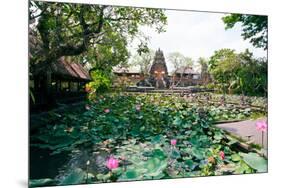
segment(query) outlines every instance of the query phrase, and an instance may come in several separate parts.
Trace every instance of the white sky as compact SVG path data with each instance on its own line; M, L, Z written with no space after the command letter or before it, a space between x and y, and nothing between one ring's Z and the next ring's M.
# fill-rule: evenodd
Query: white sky
M172 69L172 65L168 61L167 57L170 52L179 52L186 56L190 57L196 61L200 57L208 58L213 55L215 50L226 48L234 49L238 52L242 52L247 48L253 53L255 57L265 57L267 52L262 49L255 48L248 41L244 41L241 35L242 28L237 23L234 28L225 31L225 26L221 18L226 15L221 13L196 12L190 11L185 11L167 10L166 14L168 18L168 24L166 27L166 32L159 34L152 29L147 27L141 28L141 31L150 36L149 48L156 50L159 48L163 51L169 71ZM130 50L132 54L136 53L135 47L131 47Z

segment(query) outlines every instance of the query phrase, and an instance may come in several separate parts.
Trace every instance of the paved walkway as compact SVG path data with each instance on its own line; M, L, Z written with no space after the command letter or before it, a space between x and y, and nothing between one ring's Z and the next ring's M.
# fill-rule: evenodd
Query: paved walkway
M262 133L256 129L256 125L255 125L258 120L248 120L244 121L231 123L227 123L219 124L217 126L231 133L232 134L237 136L241 138L246 141L251 141L256 144L262 145ZM263 139L263 147L266 151L268 147L267 144L267 132L264 132Z

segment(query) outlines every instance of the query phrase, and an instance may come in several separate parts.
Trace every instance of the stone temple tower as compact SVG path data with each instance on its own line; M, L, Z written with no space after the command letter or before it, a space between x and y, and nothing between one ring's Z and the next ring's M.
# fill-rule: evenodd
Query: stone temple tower
M164 56L163 51L162 51L159 49L158 49L155 54L155 55L152 65L150 69L150 75L155 77L155 76L157 77L159 75L163 75L167 76L168 74L168 72Z
M150 73L150 77L153 81L154 88L155 87L161 89L167 88L169 84L168 74L168 70L166 64L164 56L163 51L160 50L160 48L156 51L152 66L151 67L149 73Z

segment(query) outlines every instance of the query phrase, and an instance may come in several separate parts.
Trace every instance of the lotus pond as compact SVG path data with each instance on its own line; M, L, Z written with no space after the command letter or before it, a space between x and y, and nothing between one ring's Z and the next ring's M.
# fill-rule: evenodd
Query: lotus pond
M146 95L108 94L96 98L86 104L79 110L69 110L62 113L49 112L49 118L44 120L45 125L30 136L31 148L48 151L48 157L64 155L64 158L56 165L51 165L47 168L55 168L56 173L51 176L43 173L42 176L31 176L30 186L62 185L124 181L159 179L236 174L267 172L267 160L256 153L241 150L237 146L238 140L228 136L224 131L215 126L215 121L237 119L241 120L259 116L266 116L265 112L256 111L250 107L244 108L235 108L230 105L204 104L185 99L181 97L160 95ZM44 170L37 162L36 167L31 167L31 175L35 173L37 167ZM31 158L31 166L33 165Z

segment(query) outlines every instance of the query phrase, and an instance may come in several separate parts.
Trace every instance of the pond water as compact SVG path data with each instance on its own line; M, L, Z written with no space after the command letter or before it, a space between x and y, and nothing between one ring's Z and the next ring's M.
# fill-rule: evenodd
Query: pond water
M39 179L50 178L52 179L59 175L60 169L70 160L70 156L68 152L60 153L61 154L49 155L53 152L52 151L47 149L41 149L37 147L30 147L30 167L29 171L30 179Z
M66 152L58 154L51 155L52 151L47 149L43 149L35 147L30 147L30 179L46 179L46 178L59 180L63 179L70 173L74 170L78 168L83 169L81 170L87 171L95 175L99 173L107 173L108 169L104 165L106 160L109 155L107 152L103 151L94 152L88 149L82 150L77 150L70 152ZM87 167L87 162L90 162L90 167Z

